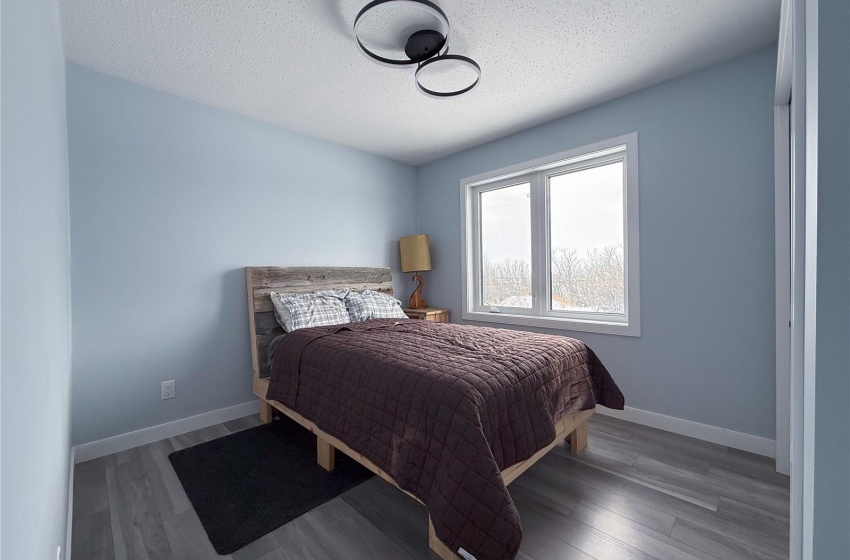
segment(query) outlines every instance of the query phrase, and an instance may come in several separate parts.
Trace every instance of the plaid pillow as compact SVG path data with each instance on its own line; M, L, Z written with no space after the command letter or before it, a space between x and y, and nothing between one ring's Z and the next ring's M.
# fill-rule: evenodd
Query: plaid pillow
M351 322L345 303L345 299L349 291L345 289L338 289L334 290L324 290L301 294L271 292L271 296L277 320L287 333L297 329L318 326L343 324Z
M359 322L371 319L396 318L407 318L401 307L401 303L393 297L382 293L368 290L361 292L349 292L345 299L345 303L350 317L351 322Z

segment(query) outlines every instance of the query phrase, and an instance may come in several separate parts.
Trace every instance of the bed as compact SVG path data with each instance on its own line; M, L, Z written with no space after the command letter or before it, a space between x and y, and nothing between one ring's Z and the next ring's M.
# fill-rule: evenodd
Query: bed
M587 422L597 404L622 409L624 397L592 351L577 340L529 333L402 319L381 319L346 325L295 330L285 336L275 317L270 292L305 292L335 288L392 293L392 277L388 268L252 267L246 268L254 392L261 400L261 420L270 422L274 408L316 434L318 464L331 471L337 449L425 505L429 512L429 547L442 559L506 560L515 557L522 536L521 524L506 487L556 445L567 439L574 454L587 445Z

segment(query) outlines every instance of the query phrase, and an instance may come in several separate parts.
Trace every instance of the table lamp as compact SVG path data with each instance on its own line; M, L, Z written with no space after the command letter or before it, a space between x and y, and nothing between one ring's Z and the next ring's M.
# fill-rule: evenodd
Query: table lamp
M418 272L431 270L431 262L429 246L429 239L427 235L420 234L402 237L399 241L402 273L414 272L413 280L419 283L410 297L409 302L409 308L416 309L420 309L428 306L422 294L423 279Z

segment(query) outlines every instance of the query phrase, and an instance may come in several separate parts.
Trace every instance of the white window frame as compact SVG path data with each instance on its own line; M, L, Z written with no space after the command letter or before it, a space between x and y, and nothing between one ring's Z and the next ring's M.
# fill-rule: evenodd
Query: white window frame
M462 217L462 318L466 320L575 331L640 337L639 230L638 180L638 140L637 131L625 135L481 174L465 178L460 181ZM624 164L624 211L625 315L556 311L548 308L546 294L550 293L549 200L549 177L622 160ZM479 303L481 291L480 224L479 193L524 182L531 183L532 289L532 309L484 306Z

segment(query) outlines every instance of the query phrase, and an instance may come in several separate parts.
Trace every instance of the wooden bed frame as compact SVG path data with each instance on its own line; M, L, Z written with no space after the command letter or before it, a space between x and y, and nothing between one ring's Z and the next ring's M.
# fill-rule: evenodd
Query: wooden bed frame
M269 384L268 373L268 347L271 340L283 331L276 321L270 296L271 291L308 292L322 289L345 288L356 290L368 289L393 294L392 276L389 268L341 267L247 267L246 272L253 373L253 391L260 399L260 417L263 422L271 422L274 408L317 435L317 462L328 471L333 470L336 449L341 451L380 477L398 488L397 484L389 475L368 459L293 410L276 401L266 399ZM595 410L587 410L567 415L556 423L556 436L552 442L527 459L504 469L502 475L505 485L509 484L564 439L568 439L572 453L581 452L587 445L587 421ZM459 556L437 538L429 518L429 546L442 560L460 560ZM417 497L399 488L414 499L421 502Z

